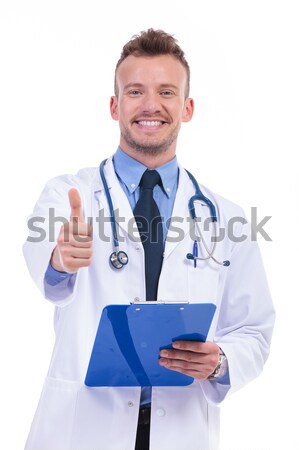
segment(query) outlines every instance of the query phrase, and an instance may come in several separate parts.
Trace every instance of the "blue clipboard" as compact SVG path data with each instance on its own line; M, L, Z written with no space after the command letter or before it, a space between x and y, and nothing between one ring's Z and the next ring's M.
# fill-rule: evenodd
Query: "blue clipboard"
M205 341L216 309L215 305L210 303L198 304L180 303L140 302L139 304L125 305L107 305L103 310L96 335L84 384L91 387L99 386L103 387L120 386L185 386L193 383L193 378L160 366L158 362L160 349L171 348L173 340L190 340Z

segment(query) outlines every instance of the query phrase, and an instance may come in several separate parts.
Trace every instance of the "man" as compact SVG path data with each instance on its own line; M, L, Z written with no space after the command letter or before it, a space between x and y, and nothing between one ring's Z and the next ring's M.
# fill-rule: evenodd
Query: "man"
M111 225L106 219L110 216L105 189L98 169L82 169L77 175L57 177L47 184L36 206L29 224L31 234L24 246L24 252L31 275L47 299L55 304L55 320L56 342L48 374L25 450L212 450L218 449L219 405L228 394L241 387L259 374L268 355L274 317L274 313L257 244L250 239L250 228L239 207L202 187L204 194L216 205L219 226L226 231L225 237L218 242L212 259L190 261L186 256L194 247L188 202L195 192L194 186L187 173L176 161L177 139L182 122L191 121L195 104L189 96L190 71L183 52L173 37L164 32L150 29L126 43L115 71L115 95L111 98L110 107L112 118L120 123L120 147L103 167L116 216L122 250L129 256L129 261L115 259L122 268L118 270L109 263L112 248ZM162 352L156 364L192 377L193 383L183 387L86 387L84 381L102 308L111 303L128 304L136 298L151 300L179 301L187 299L190 303L213 302L217 308L207 342L189 341L175 341L172 349ZM210 216L207 206L200 204L197 210L202 219L208 220ZM95 218L100 210L105 214L98 218L99 230L90 226L88 218ZM176 219L179 224L178 239L170 239L178 228L173 226ZM54 212L56 218L54 240L51 224ZM227 258L231 261L228 267L216 263ZM148 227L149 217L158 218L153 227ZM199 258L206 254L199 242ZM36 226L37 217L43 223L41 228ZM131 230L132 218L136 227Z

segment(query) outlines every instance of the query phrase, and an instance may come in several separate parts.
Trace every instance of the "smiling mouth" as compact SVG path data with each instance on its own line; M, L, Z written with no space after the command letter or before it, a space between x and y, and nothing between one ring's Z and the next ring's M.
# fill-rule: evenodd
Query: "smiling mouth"
M141 126L146 127L157 127L161 126L167 122L161 121L156 121L158 120L153 121L142 120L134 122Z

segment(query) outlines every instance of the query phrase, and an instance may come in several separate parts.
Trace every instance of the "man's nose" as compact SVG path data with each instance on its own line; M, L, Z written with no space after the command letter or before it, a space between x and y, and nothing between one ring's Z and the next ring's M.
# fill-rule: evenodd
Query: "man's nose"
M155 93L147 93L147 94L143 96L142 108L144 113L146 112L151 114L156 113L161 111L161 100L159 95Z

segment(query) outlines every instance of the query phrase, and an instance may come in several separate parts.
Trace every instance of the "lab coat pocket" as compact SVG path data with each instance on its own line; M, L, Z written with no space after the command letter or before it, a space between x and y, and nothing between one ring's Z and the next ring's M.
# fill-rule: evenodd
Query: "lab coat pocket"
M75 382L47 377L43 389L37 410L34 418L26 445L25 450L71 450L71 443L73 428L73 424L76 406L76 402L79 383Z
M188 268L188 300L191 302L204 303L204 302L217 304L218 291L219 285L219 280L220 266L218 266L212 261L197 261L196 267L194 267L194 263L190 261Z

